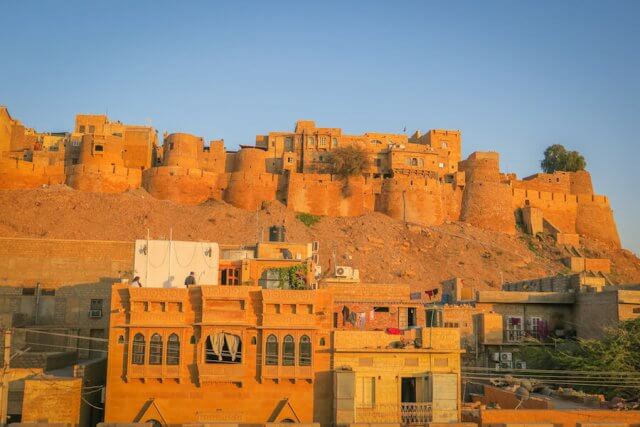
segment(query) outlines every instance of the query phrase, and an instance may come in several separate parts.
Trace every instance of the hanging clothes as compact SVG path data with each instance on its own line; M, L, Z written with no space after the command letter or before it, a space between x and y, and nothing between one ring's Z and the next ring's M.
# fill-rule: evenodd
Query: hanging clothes
M352 326L355 326L357 321L357 313L355 312L351 312L348 319Z
M357 324L358 328L362 330L366 329L365 328L366 322L366 313L364 312L360 312L362 313L358 313Z
M434 290L426 290L425 293L429 299L433 299L432 298L434 294Z
M236 358L238 354L238 352L240 341L238 336L230 334L224 334L224 339L226 343L228 349L231 356L231 361L236 361Z
M343 325L344 326L349 320L350 311L348 307L345 304L342 309Z
M371 311L370 309L369 316L369 320L374 320L375 316L375 311L373 308Z
M396 335L401 335L402 333L402 331L398 328L390 327L385 329L387 334Z

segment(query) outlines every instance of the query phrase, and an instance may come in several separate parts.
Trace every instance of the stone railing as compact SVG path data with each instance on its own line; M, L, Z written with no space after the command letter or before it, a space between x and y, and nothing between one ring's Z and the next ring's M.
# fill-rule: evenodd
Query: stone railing
M397 404L377 404L371 407L360 407L356 408L356 422L361 423L390 423L413 424L423 424L432 421L432 404L429 402L404 402Z

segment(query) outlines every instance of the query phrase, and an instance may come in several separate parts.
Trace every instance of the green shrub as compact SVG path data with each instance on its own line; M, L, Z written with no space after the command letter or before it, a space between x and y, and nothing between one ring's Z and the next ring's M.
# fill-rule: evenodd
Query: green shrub
M296 217L296 218L308 227L311 227L317 223L321 220L321 217L319 216L308 213L299 213Z

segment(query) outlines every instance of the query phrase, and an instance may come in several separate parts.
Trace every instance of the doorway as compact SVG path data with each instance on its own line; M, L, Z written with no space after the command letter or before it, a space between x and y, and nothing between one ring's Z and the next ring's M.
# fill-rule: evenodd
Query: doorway
M417 395L416 388L416 377L402 377L401 380L401 403L415 403Z
M408 308L407 313L407 324L409 328L412 328L417 326L416 308Z

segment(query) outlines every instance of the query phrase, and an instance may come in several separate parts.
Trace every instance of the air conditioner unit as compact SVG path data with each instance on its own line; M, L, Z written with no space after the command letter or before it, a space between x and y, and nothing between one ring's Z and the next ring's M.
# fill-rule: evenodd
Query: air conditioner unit
M499 364L501 369L511 369L512 367L512 366L511 362L502 362Z
M92 318L102 318L102 310L100 309L89 310L89 317Z
M500 362L511 362L512 360L512 353L508 352L502 352L504 353L500 353Z
M492 361L495 362L499 362L500 360L500 353L496 352L492 354Z
M515 368L518 369L526 369L526 362L522 361L516 361L515 364Z
M336 277L343 278L353 277L353 269L352 267L344 266L337 266L335 272Z

